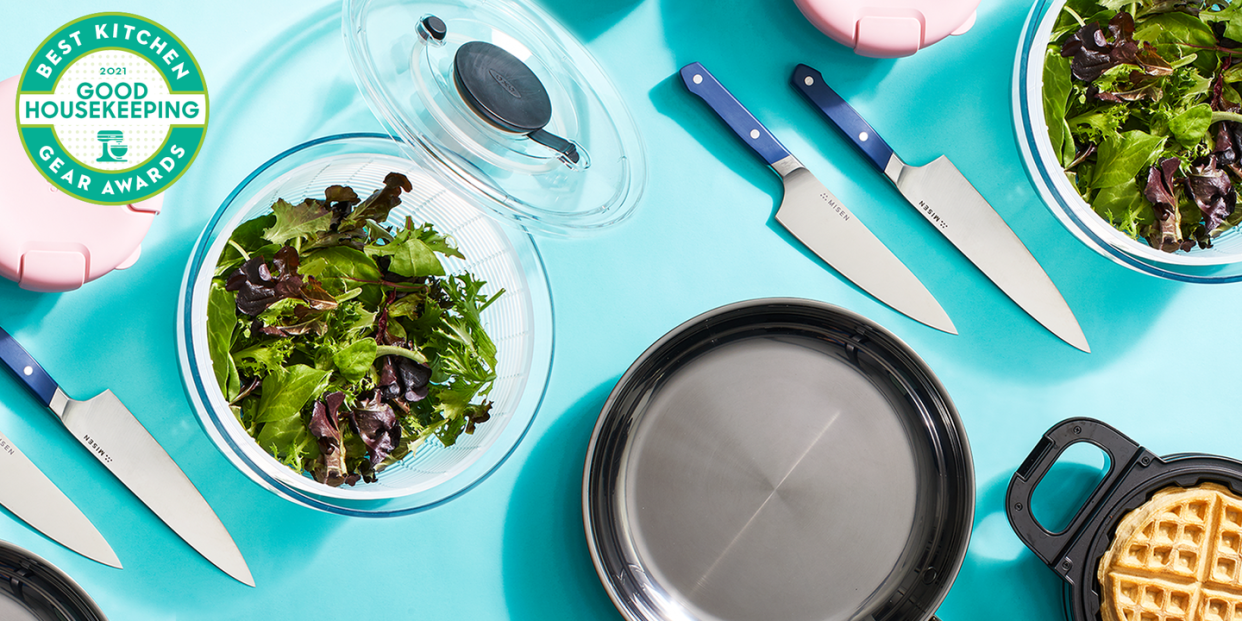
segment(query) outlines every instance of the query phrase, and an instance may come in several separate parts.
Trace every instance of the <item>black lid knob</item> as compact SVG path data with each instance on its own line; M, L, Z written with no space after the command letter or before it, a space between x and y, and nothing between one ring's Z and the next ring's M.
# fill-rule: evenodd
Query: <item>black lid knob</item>
M520 133L529 133L543 128L551 119L551 102L546 89L532 70L508 51L490 43L479 41L472 41L460 46L454 58L454 78L459 91L469 106L483 119L504 130Z
M429 15L420 22L422 26L430 37L437 41L442 41L445 37L447 33L447 27L443 20L434 15Z

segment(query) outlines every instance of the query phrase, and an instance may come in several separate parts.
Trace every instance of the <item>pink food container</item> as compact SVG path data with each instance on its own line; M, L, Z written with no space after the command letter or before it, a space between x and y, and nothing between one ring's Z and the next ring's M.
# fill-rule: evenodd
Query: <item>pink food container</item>
M16 281L21 288L34 291L55 292L73 290L115 269L126 269L138 259L142 240L162 205L162 196L130 205L98 205L84 202L63 193L47 180L27 155L17 131L15 108L18 77L0 81L0 188L0 276Z
M838 42L851 48L859 55L880 58L888 58L908 56L949 36L963 34L975 24L978 0L794 0L806 18L820 30Z

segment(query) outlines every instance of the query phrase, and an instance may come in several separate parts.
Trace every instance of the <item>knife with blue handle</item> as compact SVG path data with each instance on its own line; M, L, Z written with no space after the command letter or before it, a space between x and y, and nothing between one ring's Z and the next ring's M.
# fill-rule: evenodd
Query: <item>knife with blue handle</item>
M1065 342L1085 352L1090 352L1088 343L1073 313L1058 290L1026 247L1000 216L953 164L944 155L924 167L906 165L861 116L827 85L820 72L801 63L794 69L791 83L826 115L836 126L927 220L1009 297L1040 324Z
M0 359L24 387L49 408L84 447L179 536L204 557L232 577L250 586L254 586L253 578L241 554L228 532L197 489L160 445L109 389L86 401L70 400L52 378L16 340L0 327Z
M775 219L801 242L843 276L878 300L928 326L953 334L957 333L953 323L940 305L915 276L820 182L701 64L696 62L682 68L680 74L687 88L705 101L720 118L783 178L784 195Z

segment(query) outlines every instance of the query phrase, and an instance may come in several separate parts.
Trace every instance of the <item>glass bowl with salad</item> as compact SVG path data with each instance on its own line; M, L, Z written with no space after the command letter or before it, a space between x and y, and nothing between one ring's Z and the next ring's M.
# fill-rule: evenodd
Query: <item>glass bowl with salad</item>
M1014 80L1015 128L1026 168L1040 196L1059 220L1082 242L1115 262L1141 272L1184 282L1221 283L1242 281L1242 208L1236 196L1242 180L1242 4L1201 0L1037 0L1020 38Z
M527 232L500 224L406 157L395 139L377 134L351 134L318 139L293 148L265 163L238 186L211 219L192 251L179 300L178 337L183 379L202 426L225 456L248 477L282 497L315 509L352 516L398 516L432 506L464 492L495 470L525 436L542 399L552 358L551 303L542 261Z

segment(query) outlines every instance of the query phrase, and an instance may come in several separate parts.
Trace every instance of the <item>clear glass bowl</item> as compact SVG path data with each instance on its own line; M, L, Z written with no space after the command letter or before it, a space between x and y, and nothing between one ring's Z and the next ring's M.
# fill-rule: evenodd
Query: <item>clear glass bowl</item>
M346 134L317 139L287 150L258 168L233 191L207 225L192 252L180 293L177 329L182 379L202 426L222 453L249 478L282 497L315 509L352 516L392 516L410 513L439 503L464 492L493 472L509 455L525 435L542 400L550 369L552 346L552 305L542 260L529 234L518 228L501 225L467 200L446 189L436 178L407 158L396 140L379 134ZM209 287L220 252L237 225L269 212L277 197L296 202L333 184L350 185L362 197L383 186L383 177L392 170L406 175L415 187L389 217L396 222L412 216L416 222L430 222L454 238L467 260L445 258L445 269L453 274L468 270L487 282L484 292L503 288L506 293L483 313L485 327L498 347L497 379L489 398L495 403L491 419L447 448L430 438L412 455L378 473L378 482L333 488L280 464L252 439L233 415L215 380L206 340L206 307Z
M1087 246L1115 262L1140 272L1173 280L1198 283L1225 283L1242 281L1242 232L1235 228L1215 239L1211 248L1169 254L1152 248L1145 242L1132 239L1114 228L1088 205L1072 187L1052 149L1043 109L1043 77L1045 54L1052 27L1067 0L1037 0L1026 21L1019 43L1013 85L1013 100L1015 128L1026 171L1043 201L1066 228Z

